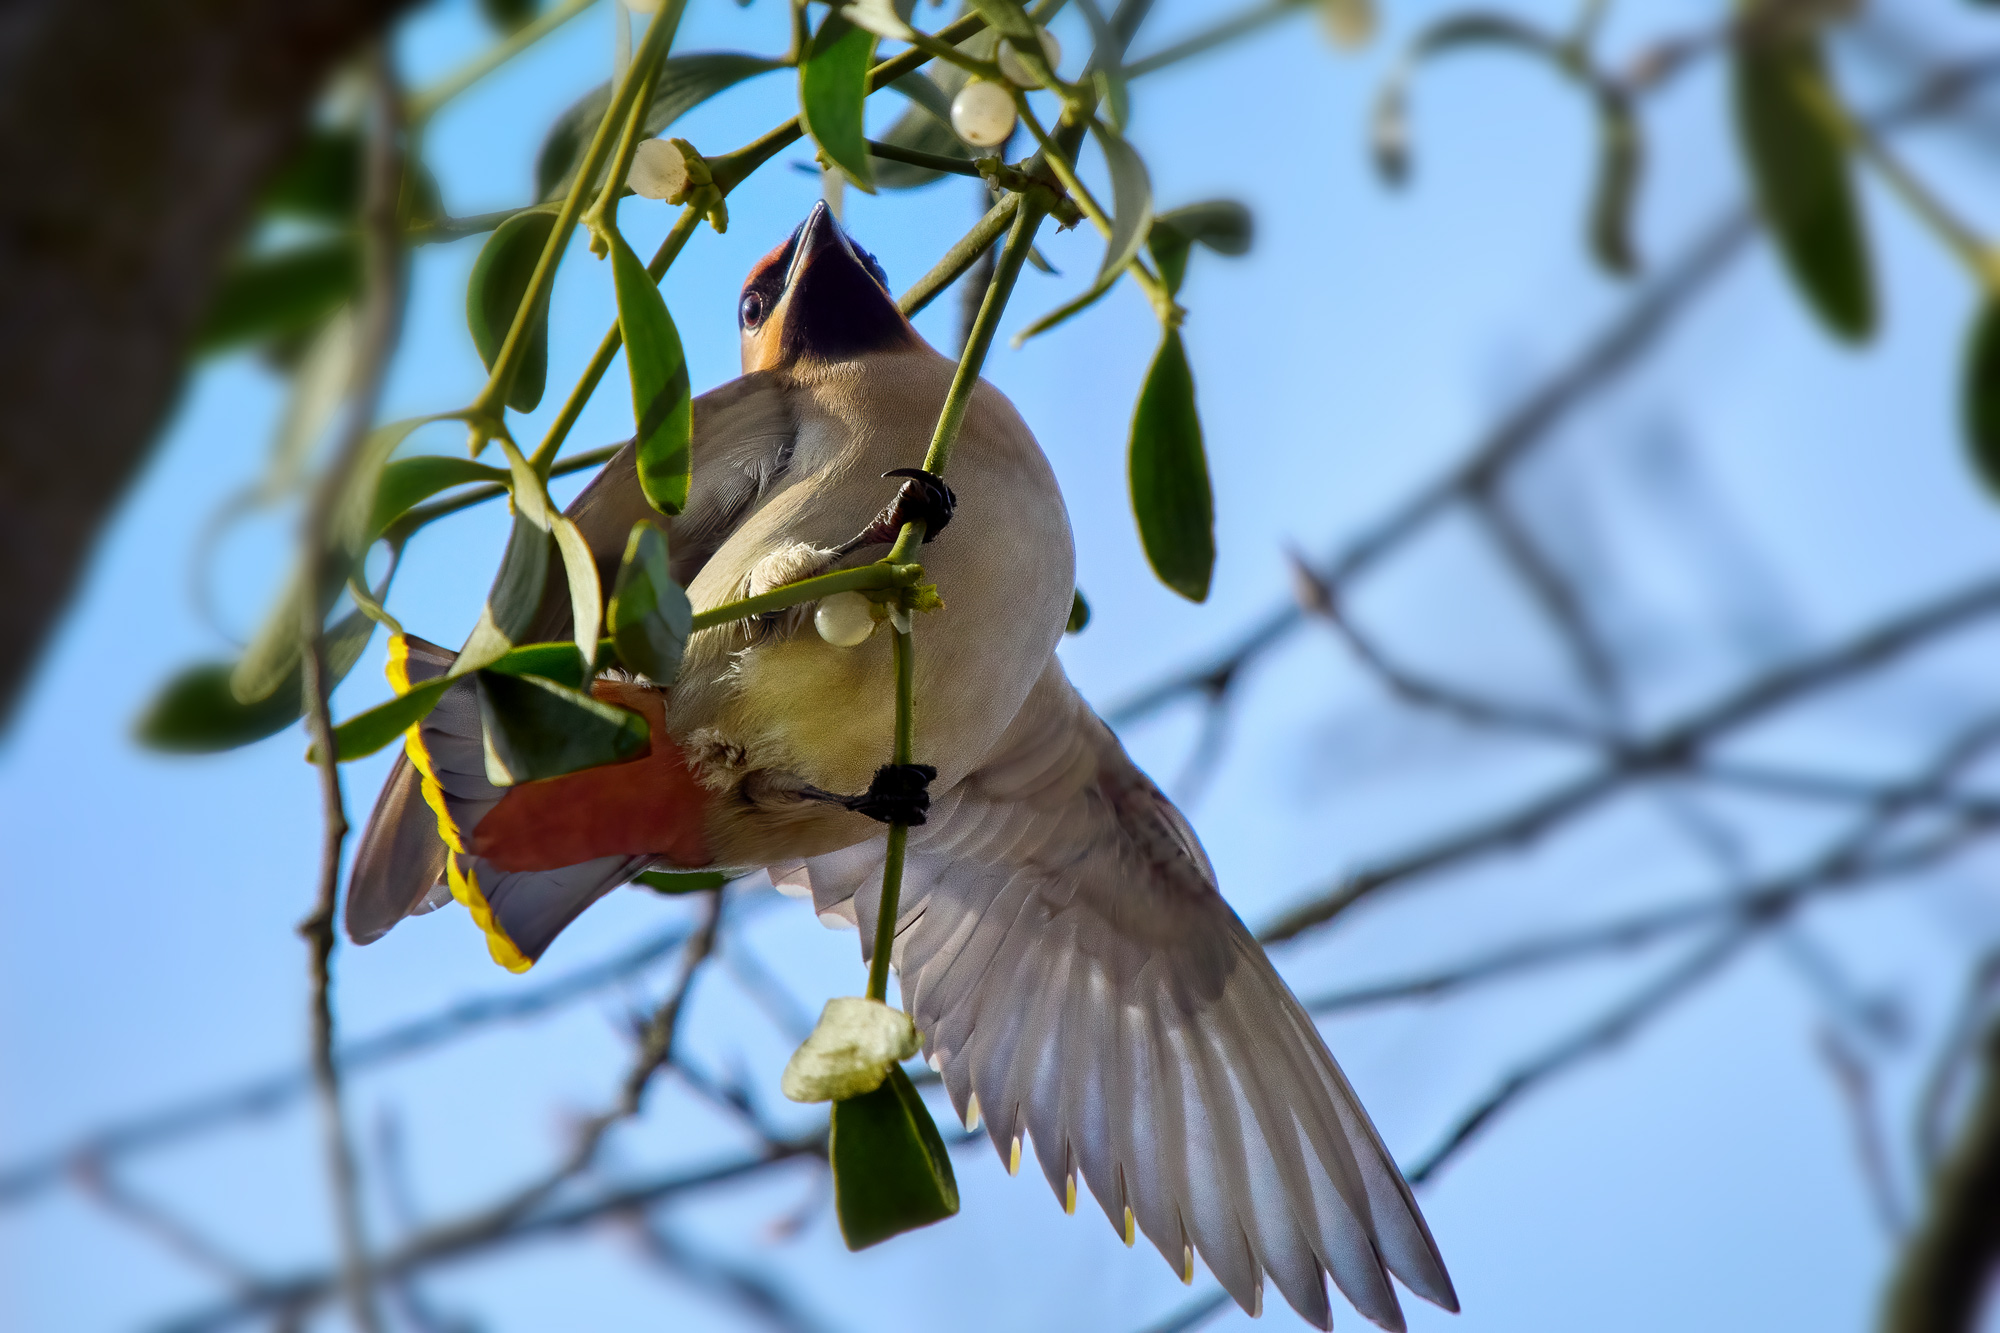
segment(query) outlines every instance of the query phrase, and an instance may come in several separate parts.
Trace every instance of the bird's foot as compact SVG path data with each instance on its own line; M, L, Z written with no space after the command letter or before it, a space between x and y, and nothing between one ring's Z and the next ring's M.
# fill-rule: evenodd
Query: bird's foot
M901 477L906 479L895 497L863 531L837 549L842 556L871 545L894 543L906 523L919 521L925 524L924 542L932 541L950 521L956 506L956 495L940 476L918 468L899 468L883 474L887 478Z
M930 802L928 787L937 775L936 767L926 764L887 764L877 769L866 792L852 796L835 796L831 799L851 810L883 823L916 826L924 824Z

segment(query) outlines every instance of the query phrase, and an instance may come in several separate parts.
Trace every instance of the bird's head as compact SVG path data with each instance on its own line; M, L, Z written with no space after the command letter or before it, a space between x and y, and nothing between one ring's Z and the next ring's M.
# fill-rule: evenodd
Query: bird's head
M738 312L744 373L791 364L802 359L845 360L872 353L925 346L889 291L883 270L873 256L852 243L824 201L820 201L786 242L755 264L740 294Z

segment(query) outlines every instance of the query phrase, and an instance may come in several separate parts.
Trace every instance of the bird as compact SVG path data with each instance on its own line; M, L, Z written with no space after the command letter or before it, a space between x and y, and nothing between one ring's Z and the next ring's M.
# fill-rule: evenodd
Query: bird
M1266 1277L1309 1324L1333 1327L1326 1277L1364 1317L1391 1331L1406 1327L1392 1279L1454 1313L1459 1299L1414 1195L1314 1024L1225 898L1195 832L1068 680L1056 653L1073 602L1074 550L1066 506L1043 450L1006 397L982 379L973 390L951 466L950 510L913 478L884 505L885 476L920 462L955 371L898 310L882 269L822 204L750 271L737 306L744 375L694 399L689 500L671 519L647 506L628 443L569 507L608 585L635 522L651 520L668 534L673 573L698 611L874 557L910 512L930 513L922 563L945 605L920 617L914 665L917 755L933 768L927 809L912 815L892 956L903 1001L958 1116L1018 1172L1026 1142L1063 1207L1073 1212L1083 1184L1127 1246L1142 1232L1186 1282L1198 1257L1244 1310L1260 1314ZM823 922L857 926L865 958L875 940L887 830L856 796L893 757L892 635L843 648L817 634L810 605L694 633L671 685L609 674L594 691L648 719L649 748L637 759L501 789L487 780L475 688L462 681L411 734L357 849L344 922L355 943L376 941L400 920L457 898L469 907L497 961L521 971L589 904L648 868L764 870L781 890L808 897ZM403 635L392 642L390 677L402 689L450 670L451 652ZM568 633L567 594L552 588L539 627L547 639Z

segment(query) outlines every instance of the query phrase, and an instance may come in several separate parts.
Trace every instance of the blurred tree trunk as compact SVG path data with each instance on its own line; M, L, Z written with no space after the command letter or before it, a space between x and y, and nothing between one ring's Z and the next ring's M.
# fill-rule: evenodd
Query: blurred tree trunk
M1999 1023L1987 1034L1977 1089L1954 1146L1930 1184L1928 1208L1903 1248L1892 1278L1883 1323L1884 1333L1975 1333L2000 1263L2000 1027Z
M187 348L222 260L243 232L262 184L291 149L331 66L408 2L388 0L0 0L0 728L4 728L39 652L81 576L97 535L125 493L164 421L184 372Z

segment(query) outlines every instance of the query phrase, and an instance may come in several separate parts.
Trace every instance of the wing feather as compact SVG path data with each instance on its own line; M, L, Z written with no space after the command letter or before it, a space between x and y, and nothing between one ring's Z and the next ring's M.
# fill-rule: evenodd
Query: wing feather
M669 521L651 508L638 482L632 442L619 451L567 508L591 552L608 597L633 524L647 518L668 529L674 576L685 585L745 518L788 465L797 422L788 378L762 371L731 382L694 399L691 492L685 512ZM530 885L492 869L470 871L486 888L472 891L466 866L440 834L439 817L422 797L424 778L406 754L398 759L359 842L344 915L350 938L363 945L379 938L403 918L435 906L434 887L449 882L455 896L485 898L521 932L508 966L526 966L582 908L621 881L615 857ZM571 633L572 613L566 579L551 577L529 636L536 641L558 641ZM449 670L452 653L426 644L409 666L419 681ZM483 756L478 752L476 708L469 688L452 691L451 702L472 707L473 770L462 790L476 792L471 775L483 785ZM447 716L434 731L463 730L464 716ZM480 813L467 806L460 828L475 828ZM505 952L488 932L497 957ZM553 906L575 902L574 912Z
M1185 820L1137 770L1052 664L993 757L934 802L928 823L911 831L895 946L905 1002L962 1118L976 1103L1004 1160L1025 1135L1056 1195L1066 1203L1077 1176L1124 1238L1142 1230L1180 1275L1197 1252L1231 1296L1253 1314L1260 1308L1266 1275L1309 1323L1330 1328L1327 1276L1364 1316L1393 1331L1405 1327L1390 1274L1427 1299L1456 1310L1451 1283L1412 1195L1311 1021L1214 886L1213 872ZM820 914L860 925L864 952L872 945L883 845L879 839L790 869L808 882Z

